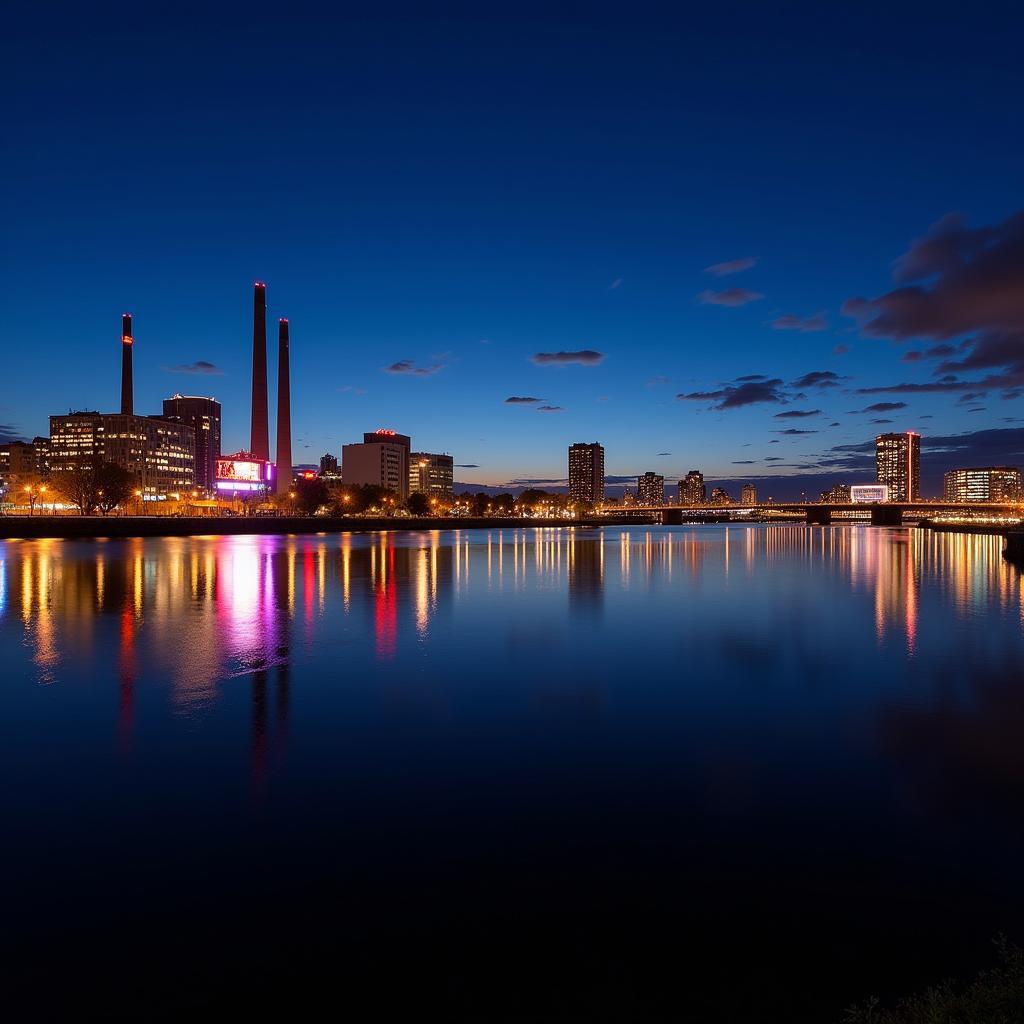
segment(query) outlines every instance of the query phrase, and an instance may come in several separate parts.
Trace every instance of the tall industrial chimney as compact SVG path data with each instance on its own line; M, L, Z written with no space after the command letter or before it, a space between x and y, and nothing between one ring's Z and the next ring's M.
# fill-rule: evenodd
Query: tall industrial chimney
M266 288L264 283L256 282L254 288L253 323L253 365L250 451L259 459L269 460L268 388L267 381L266 299Z
M133 347L132 324L132 315L126 312L122 317L122 361L121 384L121 415L133 415L133 362L132 353Z
M277 457L276 466L278 494L287 493L292 485L292 458L290 408L290 369L289 346L289 327L288 320L282 318L279 322L279 342L277 428Z

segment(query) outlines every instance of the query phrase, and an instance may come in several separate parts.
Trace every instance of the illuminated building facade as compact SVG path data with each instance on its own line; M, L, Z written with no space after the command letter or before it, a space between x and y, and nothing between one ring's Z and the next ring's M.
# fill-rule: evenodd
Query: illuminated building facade
M881 434L876 437L876 481L888 488L888 500L898 502L920 501L920 434L909 432Z
M648 471L637 479L637 496L638 504L649 506L663 505L665 500L664 476Z
M851 489L850 485L844 484L835 484L831 489L821 492L821 501L825 503L845 504L851 502Z
M1021 498L1021 479L1020 470L1014 467L980 467L957 469L946 472L944 476L944 499L951 502L1014 502Z
M598 504L604 500L605 454L604 447L598 443L574 443L568 447L568 479L570 501Z
M744 484L741 489L741 504L746 505L757 505L757 487L753 484Z
M47 476L49 469L49 438L36 437L32 442L10 441L0 445L0 481L8 482Z
M883 484L870 484L868 485L854 485L849 488L849 499L851 503L856 504L883 503L889 500L889 492L887 486Z
M216 461L221 455L221 405L212 397L175 395L163 401L163 420L189 425L194 432L195 442L194 459L195 473L194 486L205 491L213 491L215 484L215 471Z
M260 492L266 493L273 488L274 476L274 466L269 460L259 458L251 452L243 450L217 459L215 465L215 487L218 493L225 496L251 496Z
M713 487L711 494L711 504L716 505L727 505L732 503L731 495L722 487Z
M369 485L383 487L393 491L403 500L409 493L409 471L411 437L391 431L382 429L371 433L364 433L363 443L344 445L342 449L342 478L346 485Z
M161 497L195 487L195 436L191 426L157 417L80 412L50 417L50 440L49 463L52 474L83 468L100 461L111 462L126 470L135 478L136 486L146 497Z
M693 469L687 473L686 477L679 482L678 489L679 503L685 506L704 504L707 500L707 492L703 475L700 471Z
M409 467L409 493L421 493L431 497L451 497L453 493L454 468L453 457L449 455L419 452L410 454Z

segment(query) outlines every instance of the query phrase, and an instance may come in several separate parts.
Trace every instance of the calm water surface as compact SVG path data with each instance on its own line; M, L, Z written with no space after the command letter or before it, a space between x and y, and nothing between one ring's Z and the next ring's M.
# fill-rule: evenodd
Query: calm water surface
M3 723L4 993L42 1019L153 1019L266 1009L299 1015L329 999L334 1017L361 1004L361 1020L403 1019L835 1021L849 1002L918 985L989 962L989 941L1000 931L1024 942L1024 684L1021 677L1024 598L1019 571L1002 560L1000 539L861 527L752 526L575 531L529 530L375 535L0 543L0 719Z

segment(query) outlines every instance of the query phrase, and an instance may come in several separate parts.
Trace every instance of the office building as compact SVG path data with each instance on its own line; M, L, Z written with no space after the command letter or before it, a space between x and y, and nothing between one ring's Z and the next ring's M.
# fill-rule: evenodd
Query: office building
M569 495L572 502L599 504L604 501L605 450L600 443L574 443L568 447L568 471Z
M49 417L51 430L49 460L51 474L55 477L64 472L88 467L102 461L114 463L131 474L146 498L161 497L195 487L195 432L191 426L159 417L87 412L73 413Z
M829 490L821 492L821 501L824 503L837 504L848 504L851 500L851 490L850 485L841 483L833 485Z
M707 500L707 493L703 475L700 471L694 469L689 471L684 479L679 481L678 488L679 503L684 506L691 506L704 504Z
M755 485L751 484L744 484L741 489L741 505L757 505L757 489Z
M1021 498L1021 481L1020 470L1014 467L980 467L957 469L946 472L944 476L944 496L946 501L955 502L1015 502Z
M400 434L394 431L381 429L377 431L363 434L363 443L344 445L342 449L342 477L345 484L379 486L394 491L402 500L408 496L411 440L409 436Z
M651 506L663 505L665 501L664 476L648 471L637 479L637 500L640 505Z
M319 474L322 478L329 479L340 479L341 476L337 457L329 453L325 453L320 459L319 468Z
M163 401L163 419L172 422L182 423L191 427L195 438L194 462L195 470L195 487L207 492L214 491L216 461L221 455L221 405L212 397L175 395Z
M418 452L410 454L409 467L409 493L420 493L435 498L451 497L453 493L453 457L449 455Z
M32 442L26 442L13 440L0 445L0 481L7 482L36 478L45 478L48 473L49 438L35 437Z
M887 486L888 500L896 502L910 502L920 500L920 434L909 432L880 434L876 438L876 483Z

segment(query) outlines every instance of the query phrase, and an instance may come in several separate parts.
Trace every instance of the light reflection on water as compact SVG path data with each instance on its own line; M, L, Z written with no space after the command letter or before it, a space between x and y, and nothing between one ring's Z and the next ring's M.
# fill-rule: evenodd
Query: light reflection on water
M817 915L822 892L807 880L823 874L843 940L877 976L899 946L919 942L922 979L956 970L965 950L1024 923L1010 871L1021 848L1024 706L1018 685L1024 604L1020 573L1001 558L1001 538L866 527L759 526L511 530L0 544L0 708L10 736L3 764L23 782L6 816L21 839L10 854L26 874L43 840L33 807L60 804L68 790L115 834L131 829L138 800L178 823L151 859L191 842L216 842L237 861L237 832L253 812L268 830L302 839L303 868L340 887L335 810L344 806L344 842L376 864L391 844L371 838L382 814L400 831L420 820L412 797L431 810L430 828L409 841L426 863L448 863L468 847L515 879L520 855L539 879L554 877L557 853L586 838L596 852L579 860L569 890L586 880L614 906L625 878L649 875L666 913L715 916L734 895L756 905L772 887L796 919ZM868 940L879 914L908 893L939 902L952 884L961 888L957 904ZM861 995L825 970L815 1012ZM856 851L873 834L894 852L892 862ZM70 813L47 823L75 844L79 825ZM449 891L449 903L474 903L463 880ZM838 956L820 934L814 944L826 959ZM387 860L404 879L414 868ZM523 902L540 915L539 896Z

